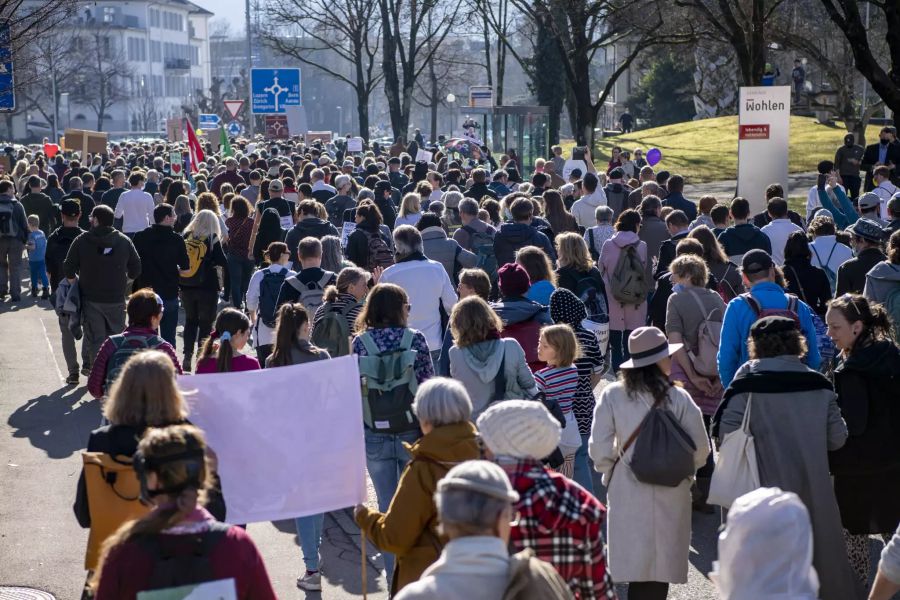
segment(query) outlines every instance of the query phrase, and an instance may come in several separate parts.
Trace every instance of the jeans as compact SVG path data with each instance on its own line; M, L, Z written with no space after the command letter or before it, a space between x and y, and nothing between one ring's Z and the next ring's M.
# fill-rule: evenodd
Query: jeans
M183 335L184 343L183 353L185 357L192 357L196 346L200 348L204 340L208 337L215 319L219 293L215 290L209 290L197 288L182 288L181 293L181 300L185 313L185 323Z
M163 299L164 309L159 328L161 337L172 345L174 349L176 346L176 334L178 322L180 303L178 297L168 299Z
M37 288L39 283L45 289L49 289L49 281L47 273L45 261L41 260L42 261L29 261L30 274L31 284L32 288Z
M319 549L321 542L324 518L324 513L304 517L300 517L295 520L296 529L300 544L304 563L307 571L319 571Z
M271 355L273 348L273 344L267 344L256 347L257 358L261 368L265 368L265 363L267 358Z
M618 373L620 365L625 361L630 359L630 353L628 350L628 338L632 332L631 330L621 331L611 330L609 340L611 350L612 366L614 372Z
M84 333L82 354L84 359L83 368L93 365L94 359L99 351L100 347L107 337L121 333L125 327L125 303L102 303L82 300L82 320Z
M254 271L254 261L248 258L235 255L227 255L227 263L231 286L231 296L232 306L240 310L245 295L249 286L249 282Z
M25 245L19 238L12 238L2 237L0 240L0 297L4 296L8 291L13 300L19 300L21 295L21 279L22 257Z
M589 434L581 434L582 444L576 452L574 461L574 473L573 480L584 488L590 493L594 494L592 475L592 470L588 456L588 443L590 436Z
M61 335L61 344L64 357L69 375L77 375L79 371L78 355L74 338L71 331L68 326L67 320L62 317L58 317L58 322ZM82 346L82 361L84 365L89 367L91 363L87 353L88 347L83 341Z
M398 485L400 476L409 461L409 456L401 442L414 443L420 436L419 431L415 430L399 434L380 434L365 428L364 432L365 438L367 470L375 488L379 511L383 513L387 511ZM393 554L383 553L388 582L391 582L395 559Z

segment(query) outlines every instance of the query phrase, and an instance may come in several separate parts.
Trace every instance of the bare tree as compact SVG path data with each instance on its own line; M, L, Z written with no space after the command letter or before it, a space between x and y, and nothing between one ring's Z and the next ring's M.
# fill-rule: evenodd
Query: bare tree
M502 105L504 100L506 67L508 50L507 44L504 40L509 38L514 16L510 15L510 0L472 0L472 15L465 19L469 22L476 19L481 29L481 34L483 39L487 84L493 87L497 105Z
M355 91L357 102L357 113L360 135L367 140L369 136L369 99L383 77L377 68L381 22L377 15L378 4L367 0L271 0L263 8L268 26L260 29L259 34L268 46L283 55L291 57L348 84ZM329 59L336 56L340 61L341 67L331 65Z
M875 45L870 39L870 34L860 12L860 3L856 0L820 0L829 17L844 35L849 43L858 71L869 81L874 91L895 114L900 113L900 3L896 0L870 0L869 5L876 10L875 19L883 22L886 28L885 40L888 47L887 53L883 54L876 51Z
M59 25L71 17L77 9L77 3L71 0L0 0L0 21L8 26L9 39L0 40L0 44L8 46L13 61L16 65L15 90L27 87L42 75L38 70L24 68L29 57L34 55L28 52L37 40L47 39L45 35L51 32Z
M126 83L133 74L123 54L115 46L115 40L97 28L92 28L81 39L84 45L80 55L84 61L78 65L73 75L75 83L74 100L91 108L97 116L97 131L103 131L103 125L109 109L116 104L128 98Z
M417 81L456 24L462 3L436 0L378 0L381 18L383 51L382 56L382 66L384 74L384 89L387 97L392 129L395 137L406 137L409 129L410 110ZM432 27L428 27L428 18L433 15Z

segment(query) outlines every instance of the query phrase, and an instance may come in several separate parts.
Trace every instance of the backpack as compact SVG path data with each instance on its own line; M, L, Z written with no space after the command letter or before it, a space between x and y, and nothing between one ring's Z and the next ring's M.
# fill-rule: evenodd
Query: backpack
M702 301L696 291L688 289L688 293L696 302L703 318L698 328L698 340L697 347L688 349L688 356L695 371L700 375L706 377L718 377L717 356L720 342L723 319L723 315L713 318L716 313L722 311L717 307L707 313Z
M362 381L364 424L377 433L401 433L416 429L419 423L412 411L412 405L418 385L414 367L417 352L412 349L414 331L405 329L398 348L392 351L380 352L370 332L362 333L359 338L367 352L367 356L359 356L359 370Z
M15 238L19 237L20 231L14 217L14 202L0 202L0 238Z
M817 346L821 359L821 365L820 370L827 373L830 369L832 361L836 353L836 349L832 340L827 333L827 327L822 318L812 309L810 312L816 334ZM795 279L803 301L809 304L807 300L797 272L793 267L786 266L793 271Z
M328 351L329 355L333 358L350 354L350 328L347 322L347 318L350 312L362 304L358 302L352 302L341 308L337 308L331 303L324 303L323 313L319 321L315 325L311 335L310 342L317 347Z
M826 261L823 263L815 247L810 245L810 247L816 255L816 257L820 264L828 279L832 294L832 296L835 293L837 274L828 266L838 242L835 242ZM799 278L798 280L798 286L799 284Z
M460 227L470 235L470 250L476 255L477 259L475 267L484 270L494 283L497 279L498 264L493 245L494 237L488 231L480 232L468 225Z
M172 535L143 535L136 538L137 543L147 555L151 557L153 568L145 591L158 590L177 591L174 589L218 580L210 558L212 552L225 537L231 525L215 521L209 524L209 529L202 532ZM234 582L229 582L233 589ZM193 597L192 593L185 597ZM184 592L190 591L185 587Z
M748 292L739 296L746 301L757 317L754 322L769 316L780 316L793 319L800 328L800 321L797 306L798 298L792 294L785 294L788 300L788 306L784 309L763 309L757 300Z
M196 287L202 285L203 273L202 266L209 250L209 248L205 240L190 236L185 239L185 245L189 261L189 267L180 274L180 284L189 287Z
M269 328L274 328L276 325L278 307L277 302L280 292L288 272L287 268L276 272L266 269L260 282L259 303L259 320Z
M607 199L607 204L614 212L614 218L617 218L627 206L627 202L630 191L622 185L620 191L613 191L608 188L603 189Z
M377 267L388 267L394 264L394 257L392 251L379 232L372 233L365 231L368 242L367 257L368 255L367 269L371 272Z
M729 302L739 294L727 280L728 273L734 266L730 261L726 264L726 270L723 274L721 279L717 282L716 291L722 298L726 305Z
M91 519L90 530L84 564L85 570L95 570L98 566L102 544L126 522L145 516L151 509L140 502L140 484L130 458L121 456L117 457L102 452L82 452L83 470Z
M289 278L285 281L299 292L298 302L304 306L310 315L314 315L319 306L323 305L324 290L333 276L332 272L326 271L320 280L316 282L304 283L299 280L299 274Z
M694 461L693 457L696 447L693 441L670 410L661 406L659 402L654 402L647 414L626 442L619 454L621 458L633 443L634 449L629 465L636 479L643 483L671 487L676 487L695 473ZM607 482L611 480L613 473L611 469ZM620 461L618 457L612 468Z
M608 308L605 291L600 288L596 277L592 276L593 272L588 270L588 274L583 276L580 273L576 282L574 294L584 303L588 319L597 321L599 317L608 316Z
M651 287L645 265L641 261L637 252L637 242L622 248L615 267L610 278L611 290L613 297L622 304L638 306L645 302L650 291Z
M138 351L157 348L165 342L160 336L131 333L124 333L108 337L114 346L114 351L106 363L105 391L108 392L119 373L129 358Z
M594 261L599 261L599 251L596 250L595 243L594 229L589 227L587 231L588 237L588 246L589 252L591 256Z

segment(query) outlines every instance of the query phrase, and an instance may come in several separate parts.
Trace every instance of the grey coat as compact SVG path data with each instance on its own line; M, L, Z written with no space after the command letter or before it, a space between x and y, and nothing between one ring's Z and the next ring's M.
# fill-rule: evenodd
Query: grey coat
M474 267L477 262L477 256L473 253L462 248L457 241L448 238L443 228L438 226L425 228L421 233L423 240L423 254L428 258L442 264L450 277L451 281L457 282L456 274L461 269Z
M862 597L848 561L838 508L829 474L828 453L843 446L849 433L838 406L836 394L832 390L820 389L808 391L787 390L782 393L753 393L749 428L754 438L761 485L765 487L777 487L797 494L809 510L814 536L814 564L821 583L820 596L823 600L846 600ZM746 362L737 372L735 380L753 373L772 372L793 372L802 373L812 371L795 356L782 356ZM719 433L721 437L740 428L750 392L733 395L722 412Z
M502 364L506 378L506 391L503 399L525 399L534 397L537 392L536 383L525 359L525 354L516 339L506 339L488 340L462 348L455 345L449 349L450 367L450 376L464 385L472 402L472 421L476 422L477 418L493 401L496 389L495 380Z

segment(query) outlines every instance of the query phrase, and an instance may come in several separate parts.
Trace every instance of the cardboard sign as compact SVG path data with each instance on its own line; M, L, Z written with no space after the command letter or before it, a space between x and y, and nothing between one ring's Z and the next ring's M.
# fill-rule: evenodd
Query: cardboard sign
M341 243L342 247L346 248L348 241L349 236L356 230L357 224L351 221L352 222L344 222L342 227L341 236Z
M89 130L69 129L65 129L63 138L60 140L64 145L64 150L79 151L83 157L88 153L99 154L106 154L108 145L108 134L104 132L98 132Z
M308 145L316 140L320 140L324 143L330 143L332 140L332 132L328 131L307 131L305 139Z
M360 137L352 137L347 142L347 152L363 152L363 139Z
M167 138L169 142L178 142L183 141L182 119L178 118L170 118L166 120L166 128Z
M425 162L427 163L432 161L433 153L425 150L419 149L417 152L415 160L418 162Z

